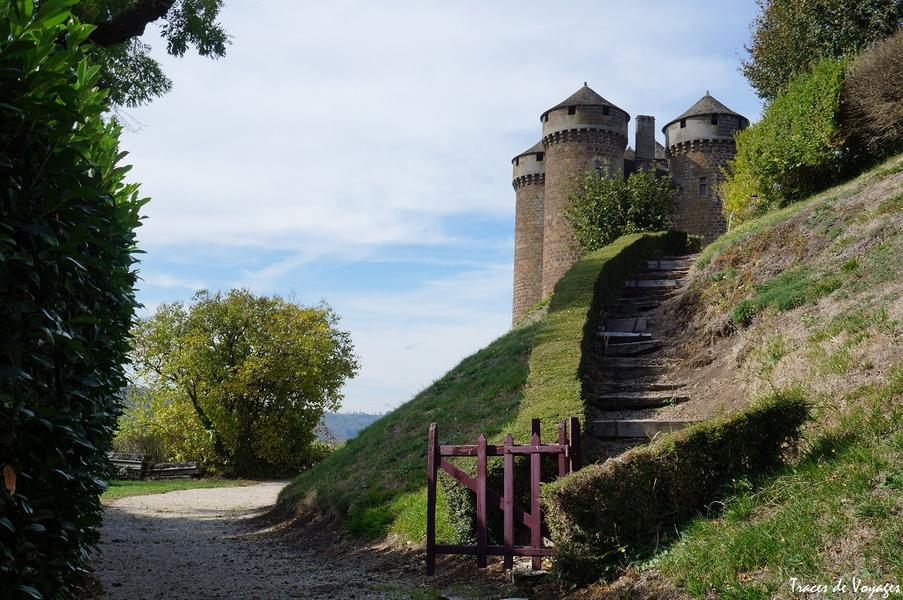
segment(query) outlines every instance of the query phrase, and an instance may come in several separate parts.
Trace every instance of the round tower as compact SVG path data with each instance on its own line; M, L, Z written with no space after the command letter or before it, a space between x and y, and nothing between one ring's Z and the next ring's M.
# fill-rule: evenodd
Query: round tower
M513 297L513 312L512 323L516 324L532 306L542 299L543 224L545 171L544 150L541 141L512 159L513 171L512 183L516 196Z
M702 236L709 242L726 230L726 223L722 211L722 202L718 189L723 177L721 170L735 154L736 150L734 138L735 134L749 125L748 119L730 109L706 92L705 96L683 113L663 127L666 140L667 156L672 179L680 189L677 210L674 217L674 228Z
M542 298L549 296L558 281L582 253L564 214L569 205L568 196L574 190L575 182L592 169L600 170L610 176L623 177L624 154L627 143L627 132L630 115L608 101L584 84L582 88L562 102L544 112L541 117L546 169L543 238L543 257Z

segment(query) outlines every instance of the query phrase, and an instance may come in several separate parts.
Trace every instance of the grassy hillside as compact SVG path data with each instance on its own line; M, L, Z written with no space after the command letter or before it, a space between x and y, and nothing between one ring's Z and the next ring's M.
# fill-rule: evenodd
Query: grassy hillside
M425 536L425 489L426 437L430 421L438 423L441 443L474 443L479 432L497 440L510 431L518 441L528 439L531 418L542 418L545 435L554 436L556 421L571 416L584 417L580 379L584 331L589 325L594 300L604 296L604 290L619 288L622 279L639 262L667 247L682 245L684 237L674 234L635 234L624 237L578 262L560 281L542 319L508 333L465 360L411 400L374 423L325 460L298 477L282 494L280 501L300 511L328 511L347 516L346 522L351 532L371 538L393 533L407 539L420 540ZM444 497L440 492L438 538L451 540L454 532L444 518Z
M799 456L783 472L756 480L735 481L734 492L680 534L680 540L643 563L613 586L624 597L769 598L794 596L793 577L798 585L845 582L851 591L855 577L869 585L903 584L903 260L903 154L852 181L735 229L705 249L692 274L691 287L673 315L674 355L682 359L683 376L696 383L694 401L719 403L719 411L731 412L759 393L775 389L798 389L812 401L815 416Z

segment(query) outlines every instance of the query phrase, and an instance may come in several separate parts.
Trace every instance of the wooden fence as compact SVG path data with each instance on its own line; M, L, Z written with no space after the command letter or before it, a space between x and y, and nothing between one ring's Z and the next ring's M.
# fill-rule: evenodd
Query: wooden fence
M558 477L580 469L580 424L576 417L558 422L557 443L542 445L539 419L532 420L532 439L529 445L515 445L510 434L505 437L504 445L488 445L484 435L480 434L476 445L439 445L436 423L430 424L428 445L427 502L427 575L435 574L436 555L445 554L476 555L479 568L487 567L487 555L503 556L505 569L513 568L513 556L531 556L533 570L541 569L543 556L554 556L554 548L543 547L542 540L547 533L543 527L540 503L541 460L543 455L556 456ZM436 544L436 505L438 472L440 468L476 495L476 545ZM515 503L514 462L516 456L529 456L530 484L530 506L529 512ZM487 508L491 505L503 512L503 546L488 545L487 520ZM487 488L487 457L503 457L503 493L499 494ZM451 463L445 457L477 457L476 478ZM515 525L523 526L530 531L530 541L528 546L515 546Z
M140 454L110 453L108 457L116 470L116 477L123 479L176 479L198 477L204 474L196 462L168 463L151 463L146 455Z

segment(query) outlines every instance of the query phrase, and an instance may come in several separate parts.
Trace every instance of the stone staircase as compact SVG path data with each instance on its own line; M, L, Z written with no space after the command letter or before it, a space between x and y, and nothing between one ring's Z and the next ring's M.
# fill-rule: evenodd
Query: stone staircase
M603 327L597 334L596 353L601 363L597 371L597 383L592 389L590 401L594 416L590 430L598 439L611 441L622 440L636 442L681 429L695 421L670 418L659 414L660 409L689 401L689 396L682 391L685 384L670 377L674 364L661 357L663 344L656 334L655 311L663 302L675 296L684 285L694 254L647 261L646 267L625 283L620 297L608 307Z

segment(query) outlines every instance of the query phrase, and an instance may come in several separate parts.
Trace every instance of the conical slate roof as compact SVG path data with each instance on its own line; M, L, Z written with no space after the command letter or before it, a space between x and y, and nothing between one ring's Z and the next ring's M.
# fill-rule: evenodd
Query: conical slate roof
M541 115L541 119L551 111L570 106L607 106L616 108L623 110L607 100L589 87L585 82L583 87L563 101L547 110Z
M697 116L712 115L729 115L738 116L745 119L743 116L730 109L707 92L699 101L698 101L683 113L666 124L662 129L663 131L672 124L683 119Z
M518 157L529 155L536 154L544 152L544 147L541 139L539 142L538 142L528 149L520 153L513 158L512 161L513 163Z
M535 154L540 153L544 151L544 147L541 139L535 144L531 147L518 155L521 156L531 154Z

